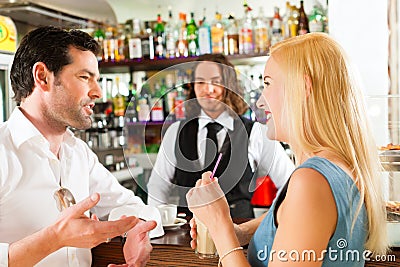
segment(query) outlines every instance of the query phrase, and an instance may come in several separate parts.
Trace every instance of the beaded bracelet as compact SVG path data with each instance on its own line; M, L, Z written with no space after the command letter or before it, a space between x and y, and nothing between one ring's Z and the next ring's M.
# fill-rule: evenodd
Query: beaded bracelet
M234 248L228 251L219 258L218 267L221 267L222 265L222 260L231 253L235 251L242 250L243 250L243 247L237 247L235 248Z

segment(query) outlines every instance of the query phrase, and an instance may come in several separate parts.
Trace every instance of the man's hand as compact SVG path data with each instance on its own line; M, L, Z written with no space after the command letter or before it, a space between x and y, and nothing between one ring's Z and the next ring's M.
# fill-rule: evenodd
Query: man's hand
M150 221L146 222L144 221L140 220L128 233L125 244L123 250L125 260L127 264L119 265L108 265L111 267L119 266L122 267L144 267L150 258L150 253L152 249L148 232L156 227L156 221Z
M93 207L99 202L100 198L99 194L96 193L73 206L68 208L62 212L59 218L51 228L57 238L55 240L60 248L67 246L83 248L91 248L105 241L110 238L120 235L128 231L137 224L140 220L133 216L122 218L120 220L112 221L100 221L88 218L84 213L85 212Z

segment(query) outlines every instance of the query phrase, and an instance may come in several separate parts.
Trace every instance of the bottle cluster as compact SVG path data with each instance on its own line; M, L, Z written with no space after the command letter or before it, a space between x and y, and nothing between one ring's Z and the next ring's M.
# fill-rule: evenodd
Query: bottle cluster
M137 19L128 20L125 24L120 24L116 27L111 26L98 29L92 34L102 47L102 54L97 58L101 61L126 61L138 59L173 58L195 56L212 53L222 53L226 55L263 53L267 52L270 46L283 39L309 32L328 32L326 11L319 5L315 5L310 15L305 13L302 0L299 7L286 2L286 12L281 17L278 6L274 8L274 16L270 18L265 16L261 6L256 16L245 0L243 7L243 14L242 18L236 18L231 15L224 17L217 11L212 21L205 17L205 10L202 19L196 21L195 15L192 11L188 19L186 13L180 12L177 21L173 15L173 11L169 9L167 21L163 21L161 14L159 13L156 21L141 21Z

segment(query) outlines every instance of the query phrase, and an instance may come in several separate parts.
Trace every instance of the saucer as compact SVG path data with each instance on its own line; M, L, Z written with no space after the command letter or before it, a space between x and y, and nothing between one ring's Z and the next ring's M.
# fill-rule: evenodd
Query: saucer
M174 223L172 224L167 224L163 225L163 228L167 230L169 230L173 229L178 228L188 222L186 221L188 220L181 218L176 218Z

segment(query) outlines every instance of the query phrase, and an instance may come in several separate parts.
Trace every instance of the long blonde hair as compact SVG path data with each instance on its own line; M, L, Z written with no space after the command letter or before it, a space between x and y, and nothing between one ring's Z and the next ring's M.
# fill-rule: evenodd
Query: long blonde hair
M344 52L340 45L327 35L320 33L313 33L285 40L271 48L271 57L278 61L285 78L285 102L283 110L285 117L291 120L286 126L289 134L289 143L295 143L297 151L293 151L297 157L301 153L312 154L323 150L332 152L351 168L360 192L360 202L357 211L354 215L353 226L364 202L368 218L368 236L366 244L366 248L378 254L387 251L387 244L385 223L386 215L383 201L381 180L379 172L381 168L375 143L367 121L363 98L361 91L356 84ZM311 90L306 91L306 76L311 80Z

